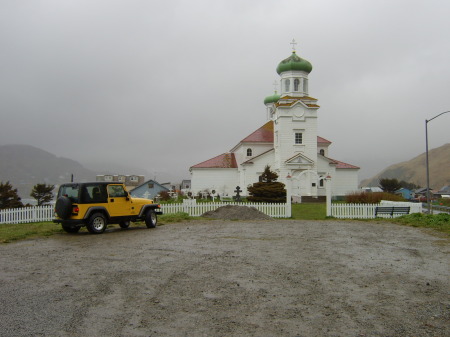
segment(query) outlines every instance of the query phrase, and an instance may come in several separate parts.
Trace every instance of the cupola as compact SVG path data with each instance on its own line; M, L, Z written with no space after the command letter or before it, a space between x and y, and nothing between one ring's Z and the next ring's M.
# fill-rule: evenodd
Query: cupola
M281 61L278 65L276 70L279 75L284 72L287 71L303 71L309 74L312 70L312 66L310 62L298 56L294 50L291 55L291 56Z
M265 105L268 104L275 103L282 97L279 94L278 95L276 90L273 95L269 96L268 96L264 99L264 103Z

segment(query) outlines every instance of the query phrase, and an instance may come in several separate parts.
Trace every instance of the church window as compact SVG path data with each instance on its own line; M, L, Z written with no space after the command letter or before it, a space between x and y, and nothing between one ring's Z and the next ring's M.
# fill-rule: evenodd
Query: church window
M320 179L319 183L319 187L324 187L324 179Z
M303 80L303 88L305 93L308 93L308 81L305 77Z
M302 144L302 133L295 133L295 144Z
M299 79L295 79L294 82L294 91L299 91L299 85L300 81Z
M252 150L253 149L249 148L247 150L247 155L248 157L252 156Z
M320 155L324 156L325 154L325 153L324 149L321 149L319 153L320 153Z
M287 79L285 81L285 92L289 92L290 90L290 81L291 80Z

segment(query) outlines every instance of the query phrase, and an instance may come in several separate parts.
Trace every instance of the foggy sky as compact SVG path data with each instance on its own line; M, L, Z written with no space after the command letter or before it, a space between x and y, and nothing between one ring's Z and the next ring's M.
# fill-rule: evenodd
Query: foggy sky
M411 159L425 151L425 121L450 108L450 19L450 1L318 0L312 1L222 0L160 1L128 0L45 0L41 1L1 0L0 5L0 144L30 144L60 156L77 160L89 168L94 164L107 170L117 163L144 169L161 180L189 179L189 167L228 151L240 141L267 121L264 98L274 93L273 81L280 79L275 70L279 62L291 55L291 39L297 40L296 53L311 62L314 68L309 76L309 92L319 103L319 135L331 141L329 157L361 167L360 179L369 177L391 164ZM428 123L430 149L450 142L450 113ZM135 175L141 172L116 172Z

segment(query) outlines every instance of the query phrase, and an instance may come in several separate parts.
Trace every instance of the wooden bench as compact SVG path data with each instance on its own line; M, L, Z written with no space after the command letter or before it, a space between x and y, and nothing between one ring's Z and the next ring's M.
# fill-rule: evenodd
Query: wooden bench
M410 207L392 206L379 206L381 207L376 207L375 212L375 216L376 218L378 214L387 214L392 216L400 214L401 215L405 215L410 213Z

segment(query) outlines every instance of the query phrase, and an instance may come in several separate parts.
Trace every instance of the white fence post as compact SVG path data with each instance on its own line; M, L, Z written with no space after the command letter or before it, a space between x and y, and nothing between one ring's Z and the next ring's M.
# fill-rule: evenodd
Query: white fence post
M326 183L326 216L330 216L332 215L331 204L331 176L328 175L325 179Z

